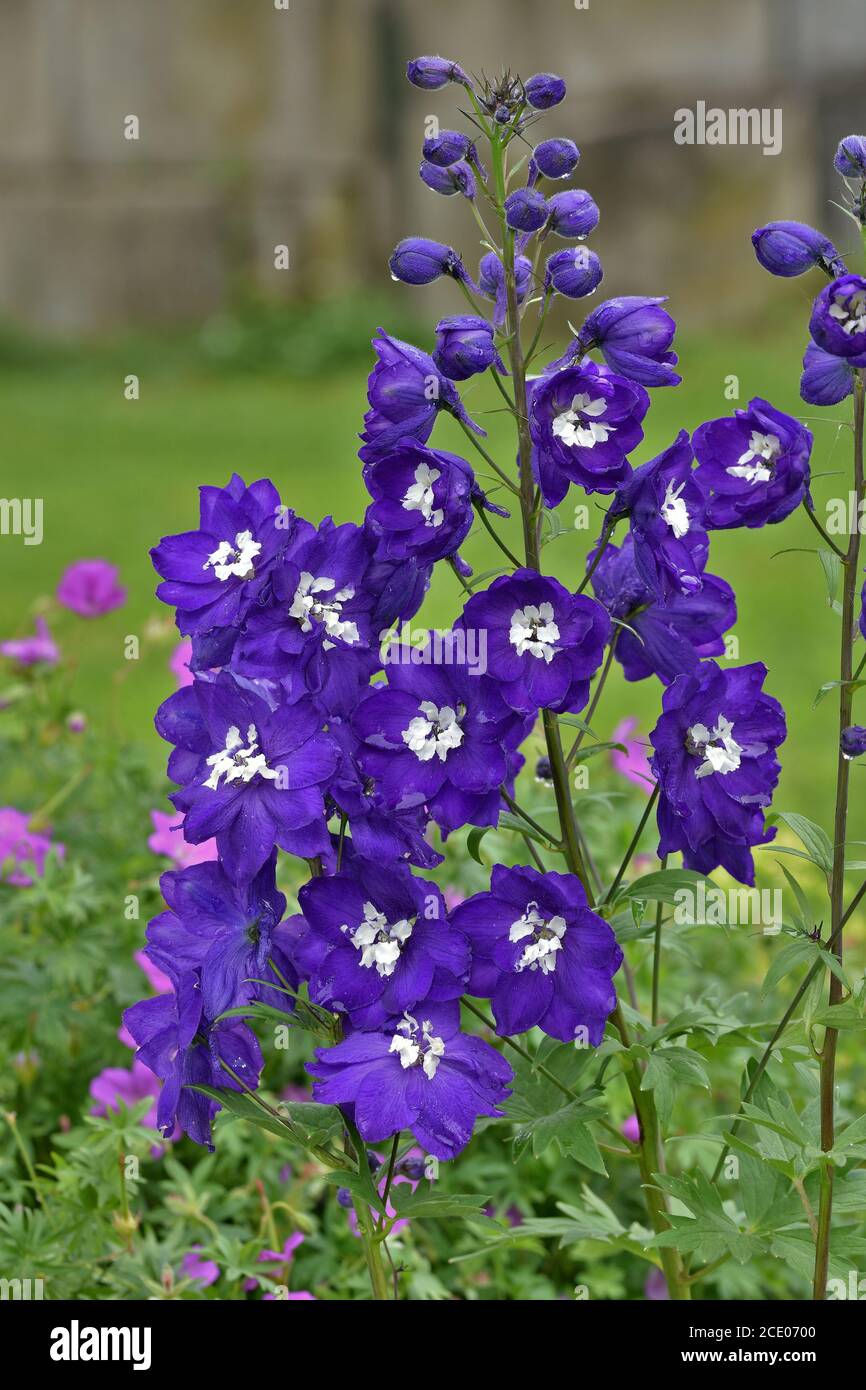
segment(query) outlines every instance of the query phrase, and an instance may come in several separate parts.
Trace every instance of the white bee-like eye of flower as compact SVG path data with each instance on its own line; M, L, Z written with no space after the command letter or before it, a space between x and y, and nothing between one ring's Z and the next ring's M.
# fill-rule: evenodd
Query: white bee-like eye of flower
M553 658L560 635L559 629L554 619L554 608L549 602L544 602L539 605L527 605L512 614L509 638L519 655L529 653L534 657L549 663Z
M403 740L420 761L427 762L435 756L444 763L449 752L461 745L464 735L458 712L450 706L437 707L432 701L422 701L419 707L420 713L411 720L407 728L401 732Z
M574 396L571 407L555 417L552 423L552 429L554 436L570 447L578 446L591 449L599 442L604 443L615 430L615 425L602 423L598 418L606 413L607 403L604 398L592 399L588 394L580 393Z
M223 582L231 577L248 578L254 574L254 559L261 551L262 547L260 543L254 540L250 531L246 530L237 534L234 543L224 539L208 558L202 568L206 570L211 568L218 579Z
M562 943L566 930L566 921L559 914L545 920L536 902L530 901L520 918L512 924L509 930L509 940L514 943L527 942L514 970L516 974L528 969L533 971L540 970L544 974L550 974L555 971L558 952L562 949Z
M743 749L733 738L733 724L720 714L712 731L700 723L690 727L687 732L686 747L691 754L702 756L703 760L695 771L696 778L702 778L717 773L725 775L740 768Z
M850 336L856 333L866 332L866 290L855 290L847 294L843 293L837 294L829 310L830 317L836 319L845 334Z
M772 434L766 435L756 431L752 431L749 447L739 458L737 464L727 468L726 471L730 476L741 477L751 484L771 481L774 472L775 461L781 452L781 443L778 437Z
M207 758L207 764L212 770L204 784L207 788L215 790L219 788L220 778L227 784L237 781L248 783L257 775L269 780L277 780L279 776L278 770L270 768L263 753L258 749L258 734L255 724L249 724L247 732L246 747L237 726L232 726L227 730L225 747Z
M364 920L354 928L344 924L341 929L361 954L360 965L365 968L374 968L381 977L391 977L400 959L402 948L411 937L415 920L402 919L390 925L385 917L371 902L364 902Z
M681 495L686 485L685 481L677 488L672 481L667 484L665 495L660 508L660 515L673 532L676 538L680 539L687 534L690 528L690 519L685 501Z
M438 528L444 520L444 511L434 506L435 499L433 485L441 475L441 471L422 462L416 467L414 475L415 481L407 490L402 499L402 508L408 511L419 511L423 517L427 527Z
M433 1035L431 1022L425 1019L421 1024L411 1015L404 1013L403 1018L392 1038L389 1051L398 1054L403 1070L420 1064L428 1080L433 1080L441 1058L445 1055L445 1044L443 1039Z
M303 632L311 632L314 623L321 623L326 635L323 645L327 650L334 646L334 641L329 639L339 639L350 645L360 641L357 625L354 621L342 619L342 605L354 597L355 591L351 584L335 593L336 581L329 577L315 577L309 572L303 570L288 615L298 620Z

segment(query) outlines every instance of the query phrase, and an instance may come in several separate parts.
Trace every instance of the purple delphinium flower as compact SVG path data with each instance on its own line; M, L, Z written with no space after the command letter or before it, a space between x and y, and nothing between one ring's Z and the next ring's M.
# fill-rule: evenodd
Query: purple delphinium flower
M742 884L754 884L752 848L772 840L776 830L765 828L763 808L769 805L781 770L774 750L786 739L785 715L780 703L761 690L767 669L761 662L723 670L713 661L705 661L692 673L680 676L665 690L662 715L649 737L654 749L651 764L661 790L658 808L659 856L682 851L684 866L707 874L720 865Z
M626 455L644 438L641 424L650 401L643 388L590 362L546 375L528 382L530 426L533 449L533 470L547 506L552 507L561 502L572 482L591 492L613 492L631 472Z
M548 202L549 214L548 225L550 231L563 238L584 238L598 225L600 215L598 207L588 192L581 189L570 189L552 195Z
M675 592L661 604L639 575L635 563L633 538L627 534L620 549L608 543L591 577L596 596L610 614L624 624L618 631L615 654L622 665L625 680L636 681L654 674L666 685L678 675L693 670L702 657L724 654L725 648L723 635L736 622L736 602L733 590L724 579L704 573L700 592L684 594Z
M529 105L538 110L547 110L562 102L566 93L566 84L562 78L552 73L539 73L529 78L524 85L524 94Z
M851 760L866 753L866 726L851 725L842 730L840 738L840 745L843 756L846 760Z
M739 526L756 527L780 522L799 506L808 495L810 474L809 461L813 439L811 432L792 417L778 410L761 398L755 398L743 409L736 410L733 416L707 422L695 430L692 444L699 465L694 474L707 496L705 523L709 529L726 529Z
M494 252L488 252L482 257L479 268L479 288L484 297L494 302L493 322L496 327L501 327L505 323L507 309L505 275L504 268L500 259ZM523 303L531 288L533 275L532 261L522 255L516 255L514 264L516 293L518 305Z
M843 177L855 179L866 180L866 136L860 135L852 135L844 138L839 144L834 159L834 167Z
M819 347L832 354L850 360L853 366L866 366L866 279L856 274L844 274L823 289L815 301L810 322L811 336Z
M581 246L562 250L549 257L546 265L544 282L546 290L551 290L570 298L581 298L593 293L603 279L603 269L600 259L593 251Z
M436 90L446 86L450 82L455 82L468 88L471 86L468 77L459 64L438 56L427 55L407 62L407 78L411 84L424 90Z
M548 371L567 366L590 351L597 348L612 371L646 386L677 385L681 379L673 369L678 357L671 349L676 327L675 321L661 306L665 297L624 296L606 301L591 312L562 358L550 365Z
M475 175L469 163L462 160L447 167L440 167L424 159L419 166L419 175L424 184L433 191L444 196L452 196L460 194L469 199L475 199L477 192L477 183ZM404 274L395 278L405 279ZM414 280L409 283L420 283Z
M45 834L30 830L30 813L24 813L13 807L2 807L0 811L0 881L17 887L28 887L32 885L35 877L40 877L44 874L47 855L52 852L60 859L64 858L65 846L61 843L52 841L49 833Z
M199 969L203 1011L208 1018L216 1018L225 1011L262 997L262 979L279 984L268 963L273 960L290 988L295 988L298 980L284 953L278 928L286 908L286 898L277 891L275 881L275 853L251 881L239 887L232 884L218 862L205 863L163 874L159 884L168 909L150 921L146 930L148 959L167 972ZM290 996L269 990L268 1003L275 993L281 1008L288 1012L293 1006Z
M609 513L611 520L627 515L630 519L637 573L653 594L663 602L676 593L691 594L700 590L709 547L705 526L705 496L692 471L692 448L687 432L683 430L668 449L636 470L618 489Z
M56 596L59 603L82 617L89 618L101 616L123 605L126 600L127 591L118 581L118 569L103 559L86 559L75 562L66 569L59 583Z
M201 992L195 972L189 972L179 977L176 992L142 1000L124 1012L124 1022L138 1047L136 1057L163 1081L157 1108L157 1127L166 1138L173 1133L176 1124L195 1142L212 1149L211 1122L220 1104L190 1087L200 1084L231 1090L252 1089L257 1085L263 1061L257 1038L246 1025L230 1019L214 1025L203 1017ZM221 1065L224 1061L235 1077Z
M442 1002L459 998L469 977L470 955L467 939L450 925L442 893L433 882L415 877L406 866L365 861L354 856L340 874L312 879L298 891L305 926L295 938L293 957L314 1003L335 1012L347 1013L354 1025L366 1028L383 1026L388 1018L428 1001Z
M328 709L355 702L359 685L366 682L378 664L374 651L377 639L372 616L378 594L369 579L376 543L366 528L350 523L337 525L327 516L318 528L301 520L271 577L270 602L251 613L235 648L231 667L242 676L282 681L286 696L293 701L311 693Z
M434 1005L392 1021L386 1031L356 1032L333 1048L318 1049L307 1069L315 1077L313 1097L322 1103L352 1106L355 1122L365 1142L378 1144L403 1130L410 1130L424 1151L444 1161L453 1158L467 1146L479 1116L501 1116L500 1104L508 1097L513 1071L503 1057L482 1039L460 1032L458 1007Z
M386 456L400 439L408 436L425 444L433 428L438 411L445 409L481 436L485 433L468 415L453 384L440 372L431 356L412 345L392 337L380 329L373 343L378 359L368 381L368 399L370 408L364 418L363 446L358 453L365 463Z
M774 275L788 278L799 275L818 266L832 276L842 274L845 268L833 243L820 232L806 224L793 221L776 221L756 230L751 236L757 259L764 268Z
M825 406L839 403L853 393L856 369L848 359L829 353L811 341L804 354L803 367L800 383L800 393L803 400L810 404Z
M397 444L390 455L364 467L365 482L373 500L366 512L366 524L378 542L378 554L394 560L402 560L411 555L422 561L433 562L454 554L471 529L473 518L474 475L469 464L457 455L428 448L410 438Z
M157 712L156 727L161 736L178 745L185 756L169 763L169 776L179 776L184 786L169 799L184 813L183 836L194 845L215 836L225 870L235 884L252 880L276 846L307 858L330 852L323 807L323 789L336 767L338 754L335 744L321 729L321 713L311 698L273 705L225 671L211 680L201 679L170 697Z
M601 1043L607 1018L617 1003L613 979L624 958L610 925L590 909L582 883L573 875L550 872L541 875L535 868L493 866L490 891L476 894L455 910L453 920L471 941L473 964L467 993L490 998L498 1034L518 1034L535 1027L564 1042L574 1042L582 1033L593 1047Z
M273 484L264 478L247 487L240 476L235 473L226 488L200 487L200 529L164 538L151 552L153 564L163 581L155 591L162 601L177 608L176 620L179 631L186 635L202 633L213 628L230 628L240 623L259 598L270 572L291 531L294 521L293 514L284 510Z
M0 642L0 655L14 660L20 665L26 666L40 664L53 665L58 662L60 653L58 647L51 637L44 618L37 616L35 620L35 634L23 638L9 639Z
M494 366L500 373L505 374L505 369L495 345L493 327L487 320L477 315L462 314L442 318L436 326L437 344L433 354L433 359L440 371L452 381L463 381Z
M431 658L429 664L388 665L388 684L374 686L353 717L352 726L361 743L358 756L364 772L377 780L387 805L394 810L426 805L430 815L447 834L465 824L492 825L498 821L501 785L513 774L509 757L528 732L526 721L515 715L466 664L434 664L435 639L423 655ZM463 633L458 633L448 656L459 654Z
M330 783L329 796L340 815L346 817L351 838L344 846L343 861L350 845L361 857L377 862L407 862L423 868L435 868L444 858L425 838L428 816L423 804L397 811L390 808L375 781L363 773L358 755L361 745L350 724L341 718L329 722L329 733L341 749L340 763Z
M574 142L566 138L553 138L544 141L535 146L531 157L529 171L529 183L534 184L539 175L552 179L559 179L567 177L575 170L580 158L580 153Z
M584 595L572 595L558 580L523 568L495 579L488 589L469 597L456 628L482 634L487 662L486 678L495 682L506 704L520 714L529 715L544 707L560 712L578 712L588 702L590 681L600 665L611 630L609 618L600 604Z

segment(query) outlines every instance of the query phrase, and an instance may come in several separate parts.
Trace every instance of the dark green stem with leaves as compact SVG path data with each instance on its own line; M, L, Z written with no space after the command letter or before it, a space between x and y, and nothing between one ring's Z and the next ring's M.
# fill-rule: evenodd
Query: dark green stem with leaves
M832 949L840 965L843 959L843 934L836 929L842 921L844 912L844 880L848 809L850 763L841 750L841 732L851 724L853 697L853 646L855 634L856 606L859 585L860 507L864 494L864 399L866 395L866 374L862 369L854 380L854 489L856 500L853 524L843 568L839 705L839 726L840 744L837 756L837 773L831 884L831 930L834 938ZM820 1301L825 1298L829 1263L834 1174L834 1164L827 1158L822 1165L813 1289L813 1298ZM826 1029L820 1064L820 1139L822 1151L827 1154L832 1150L835 1136L835 1077L838 1030L831 1026ZM829 1006L840 1003L844 986L835 972L830 975Z

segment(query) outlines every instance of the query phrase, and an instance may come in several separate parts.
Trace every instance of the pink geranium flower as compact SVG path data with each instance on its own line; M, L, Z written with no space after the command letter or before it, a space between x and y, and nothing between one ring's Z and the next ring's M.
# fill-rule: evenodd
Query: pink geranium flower
M25 887L33 885L34 877L43 876L47 854L53 850L61 859L65 852L64 844L52 841L49 836L31 831L29 827L29 816L13 807L0 808L0 881L16 886Z
M189 663L192 656L192 644L191 639L185 638L175 648L169 661L169 668L175 676L179 688L192 684L195 678L189 668Z
M647 752L648 743L644 740L629 739L628 735L637 727L637 719L629 718L620 723L613 732L612 741L623 744L627 750L626 754L616 749L611 752L611 763L617 772L649 795L656 783L650 768Z
M51 637L45 619L38 616L35 621L35 634L26 637L15 639L8 639L0 642L0 654L10 658L25 666L40 664L56 664L59 658L59 649Z
M154 831L148 839L148 847L156 854L162 854L173 860L179 868L217 859L218 855L216 841L212 838L194 846L185 840L176 812L167 813L152 809L151 814Z
M127 591L118 581L118 569L103 559L86 559L77 561L68 567L61 578L57 591L57 599L60 604L83 617L90 618L101 616L121 606L126 601Z

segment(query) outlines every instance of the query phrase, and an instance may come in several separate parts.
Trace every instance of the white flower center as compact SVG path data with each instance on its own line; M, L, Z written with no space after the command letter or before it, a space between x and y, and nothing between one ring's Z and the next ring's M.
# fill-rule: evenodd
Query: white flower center
M435 755L444 763L449 752L461 745L464 736L460 721L461 713L448 706L437 707L432 701L422 701L419 707L421 713L412 719L402 734L403 740L420 761L430 761Z
M261 544L253 539L251 532L247 530L237 534L234 543L224 539L203 565L202 569L212 568L216 576L221 582L231 577L248 578L254 573L254 560L262 548Z
M426 526L436 528L442 524L444 517L444 510L434 507L433 483L442 475L439 469L429 467L426 463L420 463L415 470L415 481L407 490L402 500L404 510L421 512Z
M445 1053L444 1039L432 1035L432 1023L426 1019L419 1025L416 1019L404 1012L403 1021L398 1024L390 1045L389 1052L396 1052L399 1056L401 1066L406 1069L420 1064L427 1079L432 1081L438 1067L440 1059Z
M556 650L555 644L561 635L554 618L553 604L544 601L540 605L527 605L512 614L509 638L519 655L529 652L532 656L548 663L552 660Z
M702 755L704 760L696 770L695 774L698 779L717 773L724 775L740 768L742 748L733 738L733 724L720 714L712 732L704 724L696 724L688 729L686 745L688 751L693 754Z
M593 399L587 394L579 393L574 396L571 407L554 418L552 425L553 434L569 447L578 446L591 449L599 442L603 443L615 429L613 425L600 423L594 418L604 414L606 410L606 402L603 398Z
M845 334L850 336L856 333L866 332L866 290L855 290L847 294L837 294L829 310L829 315L838 321Z
M681 495L686 485L684 480L677 489L672 481L667 484L666 492L660 510L660 515L673 532L676 538L680 539L688 533L690 525L690 520L686 504Z
M385 916L377 910L374 904L365 901L363 921L353 929L345 924L340 930L347 935L356 949L361 952L361 966L365 968L375 967L378 974L384 978L392 975L400 958L402 946L411 938L414 923L404 918L390 925Z
M727 468L726 472L731 476L743 478L751 484L770 481L773 475L775 460L781 452L781 444L778 437L771 434L765 435L756 430L751 433L749 449L740 456L736 465Z
M207 764L213 769L203 785L211 789L218 790L220 778L224 777L226 784L239 780L248 784L257 774L269 780L277 780L279 772L269 767L263 753L258 750L258 733L254 724L249 724L247 732L247 746L245 747L238 728L232 725L227 732L225 747L207 758Z
M355 589L350 585L333 594L335 579L327 577L315 577L309 572L303 570L288 615L299 620L303 632L311 632L314 622L319 622L323 625L328 638L340 639L350 645L360 640L356 622L341 619L342 605L354 597ZM323 644L326 649L333 647L333 642L326 640ZM331 595L327 600L321 596L326 594Z
M545 921L536 902L532 901L527 904L525 912L509 929L509 940L514 943L523 941L527 943L520 958L514 968L516 973L522 973L525 969L541 970L544 975L555 972L557 954L562 948L562 942L566 929L565 919L557 915Z

